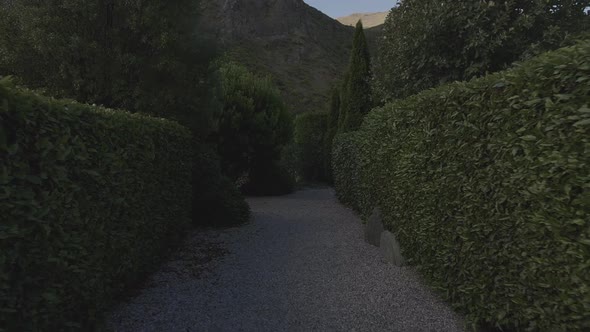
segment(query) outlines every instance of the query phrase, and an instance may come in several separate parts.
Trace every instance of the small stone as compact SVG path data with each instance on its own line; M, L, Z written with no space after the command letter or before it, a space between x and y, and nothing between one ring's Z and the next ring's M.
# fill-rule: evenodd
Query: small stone
M392 233L388 231L384 231L381 235L380 242L380 249L382 254L387 261L397 266L405 266L406 262L402 255L399 243L395 237Z
M380 208L374 208L373 212L369 218L365 228L365 241L373 245L378 247L380 246L381 234L384 230L382 219L382 214Z

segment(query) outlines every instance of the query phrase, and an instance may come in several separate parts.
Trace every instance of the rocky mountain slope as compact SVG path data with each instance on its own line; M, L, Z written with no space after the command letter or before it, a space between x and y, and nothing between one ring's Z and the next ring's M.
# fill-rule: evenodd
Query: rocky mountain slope
M351 26L355 26L358 21L361 20L365 28L370 28L378 26L384 24L386 18L389 12L379 12L377 13L357 13L344 17L337 18L338 21L344 25Z
M203 2L205 24L211 28L216 37L226 49L230 57L260 72L271 75L281 90L290 109L295 113L320 110L325 108L331 86L340 78L345 69L349 56L353 32L353 28L343 25L304 3L303 0L208 0Z

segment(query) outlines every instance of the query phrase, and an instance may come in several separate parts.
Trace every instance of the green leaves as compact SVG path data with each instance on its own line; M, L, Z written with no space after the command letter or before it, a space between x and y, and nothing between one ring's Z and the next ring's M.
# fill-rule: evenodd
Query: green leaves
M223 171L234 181L245 175L252 175L253 180L255 173L262 175L263 169L279 161L283 148L292 139L293 121L282 100L279 92L269 77L261 77L241 66L233 63L227 63L221 65L218 71L222 88L222 95L223 109L219 118L219 129L216 135L219 154ZM275 176L283 172L279 170L275 170ZM277 178L277 181L285 180ZM252 186L257 187L254 182Z
M574 127L579 127L586 126L590 125L590 118L586 119L584 119L576 122L576 123L573 124Z
M466 80L508 68L516 61L520 61L549 50L553 50L572 43L576 35L589 30L589 21L585 11L590 5L590 1L522 1L506 0L494 1L404 0L396 8L392 9L384 25L384 35L380 42L376 71L377 85L388 100L408 97L423 90L454 81ZM580 69L585 70L587 64L580 64ZM496 88L505 88L501 82ZM577 82L583 82L585 78L579 78Z
M537 140L537 139L538 138L533 135L526 135L519 138L523 139L522 140L530 142L533 142Z
M343 88L341 100L341 111L338 119L339 123L338 133L341 133L356 130L361 126L363 118L370 110L372 106L372 95L370 83L372 77L371 70L371 62L366 39L361 21L358 21L353 38L352 51L347 71L345 74L346 79Z
M405 256L416 266L427 282L465 316L470 326L495 326L506 330L555 331L584 331L590 329L590 275L588 271L590 259L590 129L587 122L590 91L590 42L586 41L530 60L513 69L468 82L455 83L422 92L409 98L395 101L370 112L359 131L336 136L333 150L334 181L339 199L362 214L368 214L376 206L381 207L387 228L396 233Z
M190 222L192 188L191 184L192 160L192 135L187 129L173 122L130 113L41 97L29 91L16 89L2 79L0 86L0 118L3 128L10 128L9 154L0 149L0 252L0 331L67 331L92 330L98 316L123 289L126 284L133 282L157 264L161 253L183 233Z
M137 3L124 2L112 7L105 1L97 1L78 3L67 0L59 0L50 2L11 1L11 5L0 8L0 73L14 75L23 84L34 89L42 88L52 95L67 97L86 102L171 118L180 121L203 137L210 132L212 107L208 105L212 95L209 85L209 64L216 54L216 46L199 27L200 11L198 1L186 0L165 1L155 0L142 0Z

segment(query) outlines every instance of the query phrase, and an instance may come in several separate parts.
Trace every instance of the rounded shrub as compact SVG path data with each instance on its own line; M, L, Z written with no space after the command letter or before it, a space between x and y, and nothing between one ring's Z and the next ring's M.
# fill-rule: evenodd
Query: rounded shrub
M248 189L261 193L266 189L275 189L268 185L274 181L278 183L285 182L284 176L286 172L276 169L283 149L292 138L293 126L292 118L281 99L280 94L269 78L257 76L243 67L232 63L221 65L219 72L219 77L221 84L223 109L219 117L219 128L216 134L217 144L223 170L234 182L244 175L248 176ZM274 180L268 176L279 176Z

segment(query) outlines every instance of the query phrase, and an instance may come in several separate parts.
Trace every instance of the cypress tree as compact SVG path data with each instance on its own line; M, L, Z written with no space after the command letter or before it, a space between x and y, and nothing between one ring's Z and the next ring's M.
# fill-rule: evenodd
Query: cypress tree
M326 180L331 183L332 181L332 167L331 162L332 146L334 138L338 131L340 114L341 102L340 89L335 87L332 91L329 109L327 124L327 128L325 137L324 148L324 163L325 161L324 168L326 171Z
M336 133L340 133L343 132L344 121L346 117L345 108L345 99L346 87L348 86L349 80L349 76L348 68L346 72L345 72L342 84L339 89L340 102L339 105L339 112L338 123Z
M371 72L370 57L362 23L360 20L356 26L353 42L352 52L345 83L343 90L342 103L341 125L339 129L340 132L345 132L357 130L362 123L363 118L370 110L372 106L371 101L371 85L370 87Z
M329 133L333 131L335 135L338 128L340 109L341 103L340 96L340 92L338 88L333 88L331 93L331 97L329 111L328 115L327 132Z

